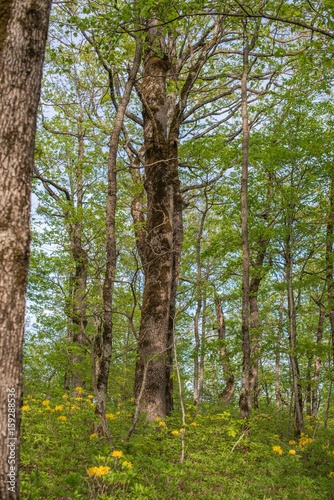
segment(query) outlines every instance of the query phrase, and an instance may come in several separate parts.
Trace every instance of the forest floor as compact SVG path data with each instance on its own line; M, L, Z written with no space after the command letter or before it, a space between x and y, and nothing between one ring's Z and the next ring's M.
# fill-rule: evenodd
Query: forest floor
M334 499L334 420L328 419L326 428L322 419L306 418L305 432L298 440L294 437L293 425L287 409L272 408L254 412L247 423L239 419L237 409L225 409L208 405L198 410L189 404L186 409L186 426L182 425L182 415L177 411L172 417L149 424L143 421L139 422L128 443L123 440L132 423L133 405L131 401L116 404L107 414L114 445L113 451L99 434L98 420L94 410L93 396L84 393L72 398L67 395L49 398L28 395L22 408L21 485L21 498L27 500L46 499L99 499L168 500L181 499L268 500L272 499L311 500ZM182 442L184 443L184 460L181 464Z

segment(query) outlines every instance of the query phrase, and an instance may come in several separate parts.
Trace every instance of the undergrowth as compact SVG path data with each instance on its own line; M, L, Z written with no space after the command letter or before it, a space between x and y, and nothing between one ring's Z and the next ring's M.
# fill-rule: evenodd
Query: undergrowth
M330 421L325 429L321 419L307 418L305 433L297 440L293 434L293 427L286 410L275 409L254 413L249 421L241 421L236 410L206 406L199 411L191 405L187 406L186 426L182 428L180 415L175 413L172 417L149 424L143 420L139 422L128 444L124 440L131 423L134 403L118 404L108 410L108 418L114 445L112 451L100 434L99 422L94 410L93 396L79 391L75 397L61 396L48 399L44 396L28 395L22 409L21 484L21 498L26 500L49 499L131 499L135 500L214 499L239 500L300 499L311 500L334 499L334 424ZM185 460L180 464L182 438L184 434Z

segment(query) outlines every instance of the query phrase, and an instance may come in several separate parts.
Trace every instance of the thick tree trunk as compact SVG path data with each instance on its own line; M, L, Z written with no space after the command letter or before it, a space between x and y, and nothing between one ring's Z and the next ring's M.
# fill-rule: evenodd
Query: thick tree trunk
M227 350L225 343L226 339L226 328L224 315L222 307L222 301L220 297L216 296L215 298L216 314L218 326L218 338L221 342L221 356L223 372L223 375L225 383L225 387L223 391L220 395L220 397L226 405L231 401L230 400L234 393L235 387L235 381L234 376L231 365L229 353Z
M173 219L174 205L167 137L167 114L168 106L166 92L166 80L169 66L167 61L157 56L154 44L158 38L157 21L153 19L148 22L148 42L154 45L146 48L144 59L144 70L141 88L141 98L143 106L145 159L145 187L147 195L146 248L146 260L144 270L145 278L138 352L138 358L136 370L135 391L137 399L142 387L145 367L147 367L147 376L140 403L141 410L147 413L147 419L152 420L159 416L164 417L167 413L166 396L167 380L168 338L173 270Z
M141 411L146 413L149 420L164 416L169 413L172 407L171 382L173 341L175 321L176 292L179 273L181 249L183 235L182 218L183 203L178 172L178 153L179 129L189 94L220 33L220 18L216 23L211 40L205 43L203 39L200 45L195 44L196 59L193 63L191 46L178 60L176 49L176 36L170 33L165 36L157 18L147 19L146 30L146 45L142 81L136 87L143 108L145 160L145 188L147 195L147 216L145 234L145 247L143 263L145 279L135 381L135 395ZM172 80L176 85L181 71L187 74L176 103L176 95L167 95L167 79ZM137 238L137 243L143 240Z
M18 471L19 463L19 435L20 407L22 395L22 347L24 324L26 288L29 257L30 229L29 230L30 203L37 108L39 99L44 52L48 25L50 0L9 0L0 2L0 72L1 76L0 91L0 163L2 171L0 181L0 378L1 382L0 395L0 432L1 436L0 453L0 500L15 499L19 497Z

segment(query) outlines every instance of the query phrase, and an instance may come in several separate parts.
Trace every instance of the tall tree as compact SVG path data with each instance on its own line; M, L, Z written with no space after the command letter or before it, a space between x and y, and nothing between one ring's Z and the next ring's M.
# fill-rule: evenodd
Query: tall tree
M2 438L0 448L0 496L3 500L18 498L19 432L22 372L22 347L24 326L25 302L29 255L30 232L29 225L33 159L37 109L40 93L41 77L51 0L10 0L0 2L0 71L1 75L0 90L0 162L2 171L0 183L0 252L0 347L1 407L0 430Z

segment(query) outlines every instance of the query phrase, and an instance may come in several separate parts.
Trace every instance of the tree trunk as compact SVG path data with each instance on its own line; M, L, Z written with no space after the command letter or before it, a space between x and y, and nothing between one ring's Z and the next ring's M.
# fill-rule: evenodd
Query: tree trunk
M138 359L136 369L135 392L137 398L142 389L144 370L147 365L146 385L143 389L140 403L141 411L147 412L147 419L152 420L159 416L164 418L167 413L166 397L167 379L167 367L168 333L171 299L173 256L173 188L171 180L167 134L167 115L168 105L166 93L166 80L169 67L168 61L156 55L156 44L158 37L157 20L151 18L148 22L147 35L147 46L144 57L144 70L140 93L143 107L145 159L145 187L147 195L146 248L146 260L144 269L145 279L138 350Z
M334 283L333 274L334 256L333 252L334 232L334 176L331 172L329 192L329 211L327 220L326 237L326 277L327 289L328 309L328 313L330 324L332 342L333 358L334 360Z
M304 430L302 392L300 382L300 376L298 360L296 353L297 327L296 324L296 311L293 284L293 236L292 219L290 214L288 221L288 233L285 244L286 273L287 285L288 308L289 330L289 338L290 364L292 373L292 377L294 400L294 408L295 430L296 435L299 436Z
M252 393L250 385L251 351L249 309L250 311L250 255L248 235L248 170L249 136L248 107L247 96L248 60L249 47L245 46L243 54L243 72L241 82L242 120L242 129L243 133L242 144L242 166L241 189L241 222L242 244L242 350L243 354L242 371L242 387L239 402L241 417L246 418L250 416L252 409Z
M226 347L225 343L226 339L226 330L224 314L222 308L222 301L220 297L216 296L215 298L216 314L218 326L218 338L221 343L221 356L223 372L224 379L225 383L225 387L223 391L220 395L220 397L226 405L229 403L235 389L235 381L234 376L231 365L229 354Z
M275 364L275 390L276 406L280 407L282 404L282 397L280 389L280 354L281 342L283 327L283 317L284 295L284 291L282 291L280 295L279 312L278 327L276 343Z
M81 351L86 343L86 336L87 316L86 312L87 306L86 300L87 288L87 279L88 257L87 253L83 246L83 212L83 177L82 164L84 160L84 144L81 120L78 120L78 157L79 163L76 172L77 202L75 222L69 223L70 229L70 236L71 252L75 267L75 273L73 280L72 313L71 315L73 327L71 343L71 347L74 351L72 355L71 378L71 384L72 388L80 387L84 386L84 377L81 371L81 364L83 359Z
M306 384L305 393L306 411L306 415L310 417L312 412L312 382L311 378L312 360L312 355L308 355L308 361L306 375Z
M320 373L322 361L320 356L317 351L315 359L313 379L312 396L312 409L311 414L313 418L316 418L318 414L319 402L319 387ZM318 322L316 339L317 347L321 346L323 335L324 326L325 320L325 307L319 300L318 304L319 308L319 317Z
M199 368L199 379L198 404L202 406L204 391L204 380L205 358L205 351L206 329L206 313L207 307L206 292L204 292L203 301L202 315L201 330L200 349Z
M201 243L203 236L204 225L208 209L208 200L206 195L206 201L204 210L201 213L200 223L197 236L196 247L196 282L197 304L194 320L194 338L195 342L194 351L194 404L197 405L201 403L200 375L201 369L201 362L203 347L202 343L203 335L200 335L200 318L204 300L203 291L201 257ZM206 311L203 311L202 318L204 317ZM203 324L202 326L202 334L203 332Z
M193 384L193 395L194 405L197 405L199 401L199 365L200 343L199 323L200 318L200 314L202 306L202 300L200 297L197 301L197 305L194 318L194 339L195 343L194 348L194 361Z
M203 38L200 44L194 44L195 52L190 46L178 60L176 49L176 35L169 33L165 36L158 19L153 17L146 21L146 45L142 81L135 86L143 107L145 162L145 188L147 195L147 216L145 234L145 252L142 260L145 279L135 381L135 395L141 411L146 413L149 420L167 415L172 408L171 383L173 341L175 318L176 292L179 273L181 249L183 235L182 218L183 203L178 172L178 153L179 131L188 97L201 69L220 35L220 17L212 29L212 37L206 44ZM180 72L187 73L176 103L176 95L167 95L167 79L177 85ZM191 56L196 52L196 60Z
M169 154L171 170L171 179L173 187L173 250L172 273L172 283L170 303L169 318L167 341L168 347L166 365L166 414L170 415L173 409L173 352L174 338L176 315L176 305L177 289L179 280L183 234L183 199L180 190L180 182L178 172L178 147L177 149L179 131L177 127L171 127L169 135Z
M39 100L43 60L48 24L50 5L50 0L7 0L0 3L0 72L1 76L0 91L0 162L2 170L0 182L0 349L1 408L0 431L2 438L0 448L0 500L15 499L19 497L18 469L19 465L19 437L20 407L22 395L22 348L24 324L26 288L29 257L30 231L29 226L31 189L37 108Z

